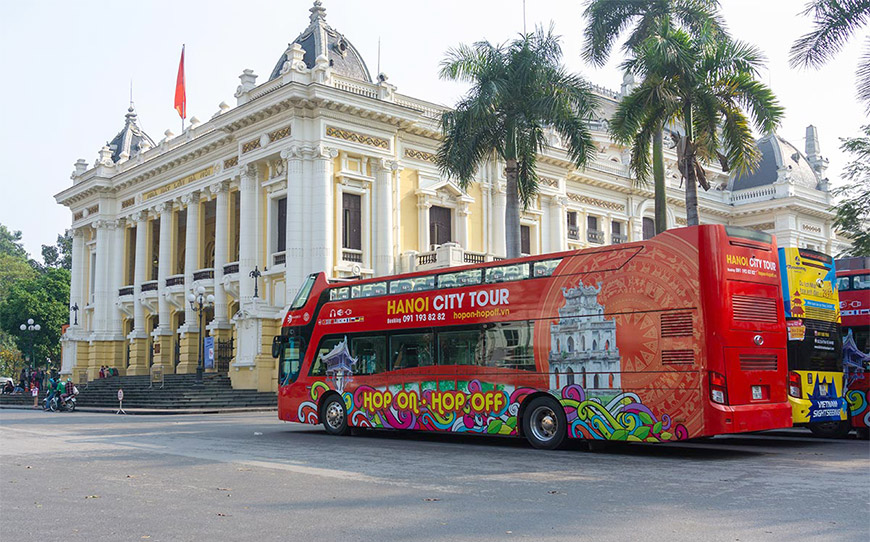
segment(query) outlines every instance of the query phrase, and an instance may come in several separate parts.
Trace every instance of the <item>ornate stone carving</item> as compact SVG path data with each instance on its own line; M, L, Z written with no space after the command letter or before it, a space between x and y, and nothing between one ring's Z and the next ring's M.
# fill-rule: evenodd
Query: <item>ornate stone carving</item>
M582 195L569 193L567 196L570 200L615 211L624 212L625 210L625 205L620 203L610 202Z
M552 187L558 187L559 183L558 180L552 178L540 176L539 175L538 179L541 184Z
M405 148L405 157L428 162L432 163L436 163L437 158L436 154L427 152L420 150L409 148Z
M300 148L296 146L292 146L282 150L280 153L281 158L285 160L297 160L301 158L302 154Z
M204 169L145 193L141 196L143 200L147 200L159 195L163 194L190 183L212 175L214 172L214 166L209 167Z
M364 134L331 126L326 126L326 136L327 136L370 146L377 148L388 149L390 145L388 140L374 136Z
M765 223L750 225L746 228L760 231L771 230L775 229L775 222L767 222Z
M125 209L135 204L135 198L128 198L130 199L123 200L121 203L121 209Z
M268 133L269 140L273 142L278 140L283 139L289 136L291 132L291 128L288 124L288 126L279 129Z
M261 147L261 142L260 138L256 138L247 142L242 145L242 154L245 154L251 151Z
M224 169L228 169L237 165L239 160L238 156L237 156L224 160L223 165Z

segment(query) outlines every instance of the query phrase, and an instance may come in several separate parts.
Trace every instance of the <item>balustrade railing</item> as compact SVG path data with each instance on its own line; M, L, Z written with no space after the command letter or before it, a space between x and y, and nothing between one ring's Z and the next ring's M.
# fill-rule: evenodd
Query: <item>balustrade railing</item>
M193 277L194 281L205 280L214 278L214 268L208 268L206 269L197 270L193 273Z
M596 243L599 244L604 243L604 232L599 230L587 230L587 240L592 243Z
M223 271L225 275L239 273L239 262L233 262L224 265Z
M363 263L363 251L354 249L348 249L346 248L342 250L342 260L346 262L357 263Z
M132 296L134 292L134 286L126 286L119 289L119 296Z
M157 291L158 289L158 281L156 280L146 282L142 283L141 290L143 292L153 291Z
M166 287L179 286L183 286L184 282L184 275L180 274L178 275L174 275L166 278Z
M568 227L568 238L572 240L579 240L580 238L579 231L579 227L570 225Z

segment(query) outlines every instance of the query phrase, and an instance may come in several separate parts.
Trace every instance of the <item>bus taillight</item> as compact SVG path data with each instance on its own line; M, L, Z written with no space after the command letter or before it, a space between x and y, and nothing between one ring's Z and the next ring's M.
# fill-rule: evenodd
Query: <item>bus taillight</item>
M788 394L795 398L801 398L801 378L799 373L792 371L788 373Z
M713 402L720 404L727 404L727 393L726 380L725 376L718 372L710 371L710 395Z

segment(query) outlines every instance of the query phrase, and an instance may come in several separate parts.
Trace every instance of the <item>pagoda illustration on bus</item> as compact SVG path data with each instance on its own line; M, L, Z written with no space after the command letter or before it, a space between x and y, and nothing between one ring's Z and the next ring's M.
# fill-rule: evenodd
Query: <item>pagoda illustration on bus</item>
M604 318L604 306L598 302L601 284L586 286L580 281L575 288L561 288L566 304L558 309L559 320L551 325L551 348L549 357L551 389L559 389L567 385L578 384L593 394L605 389L608 394L620 391L620 358L616 342L616 322Z
M325 373L328 381L332 383L335 390L342 394L347 384L352 381L353 371L353 366L357 363L357 359L352 357L348 348L347 341L347 337L339 343L329 352L321 356L321 361L326 365Z

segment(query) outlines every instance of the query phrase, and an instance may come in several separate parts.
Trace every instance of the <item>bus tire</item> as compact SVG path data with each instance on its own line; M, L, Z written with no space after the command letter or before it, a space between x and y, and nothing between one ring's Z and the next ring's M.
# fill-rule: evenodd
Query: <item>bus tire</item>
M350 428L348 424L346 408L344 402L340 396L336 394L331 394L324 401L321 408L321 419L326 432L332 435L342 436L350 434Z
M567 422L564 410L556 400L547 396L535 397L525 408L522 421L523 434L532 446L539 449L555 449L562 445L565 439L567 431Z
M836 438L834 439L845 438L851 430L851 424L849 420L843 420L845 421L825 422L812 423L808 427L815 436L823 438Z
M857 438L861 440L870 440L870 428L866 427L860 427L856 430L857 434Z

